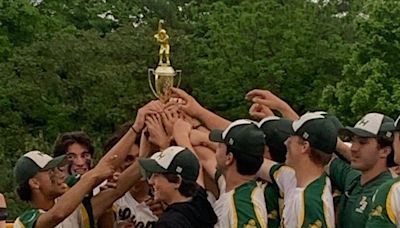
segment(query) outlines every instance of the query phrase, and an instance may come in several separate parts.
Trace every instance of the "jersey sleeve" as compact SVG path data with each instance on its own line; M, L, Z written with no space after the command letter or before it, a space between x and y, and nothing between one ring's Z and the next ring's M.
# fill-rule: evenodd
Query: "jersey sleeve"
M34 228L38 218L39 218L40 214L41 213L37 210L35 209L31 209L27 211L26 211L19 217L18 217L14 223L13 227L16 228Z
M271 179L273 183L277 185L280 191L280 195L282 198L286 195L288 195L291 191L295 190L297 183L295 175L295 171L291 168L282 164L276 164L271 167L270 174Z
M226 184L225 177L223 176L221 171L217 170L215 173L214 179L217 185L219 194L222 194L226 192Z
M340 191L344 191L346 186L348 186L353 180L359 176L360 176L360 172L351 168L349 164L342 160L338 158L335 158L329 165L328 170L329 175L333 185L337 187Z
M371 212L370 213L366 224L366 228L383 227L399 227L400 223L399 218L400 220L400 209L399 205L400 195L400 181L395 182L389 181L379 187L375 194L374 194L372 203L373 203Z
M389 192L388 198L386 204L387 209L389 218L390 218L391 222L399 226L400 224L400 203L399 205L400 199L400 182L395 183L392 188Z

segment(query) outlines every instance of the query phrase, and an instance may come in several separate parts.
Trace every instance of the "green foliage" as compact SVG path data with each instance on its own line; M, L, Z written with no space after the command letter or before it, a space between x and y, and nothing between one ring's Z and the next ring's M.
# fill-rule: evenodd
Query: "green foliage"
M400 3L396 1L369 1L364 10L364 15L360 15L356 19L358 42L354 45L351 59L344 69L343 73L344 79L335 86L330 86L325 88L324 95L321 101L324 105L338 115L343 117L346 121L352 123L366 113L374 111L384 113L390 116L395 117L400 109L399 101L400 75L398 69L398 54L400 50L399 40L400 36Z

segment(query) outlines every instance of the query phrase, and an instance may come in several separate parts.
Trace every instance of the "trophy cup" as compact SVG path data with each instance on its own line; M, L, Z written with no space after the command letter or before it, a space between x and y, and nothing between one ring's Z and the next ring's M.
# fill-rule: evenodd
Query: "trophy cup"
M163 20L159 20L158 33L154 35L155 38L160 45L159 54L159 62L157 67L155 70L151 68L148 71L148 79L150 88L155 96L163 103L169 102L168 101L171 96L171 87L174 87L174 82L177 81L176 88L180 85L182 70L174 70L170 63L170 52L169 37L165 29L162 28ZM153 80L155 85L153 87ZM177 80L174 78L177 77Z

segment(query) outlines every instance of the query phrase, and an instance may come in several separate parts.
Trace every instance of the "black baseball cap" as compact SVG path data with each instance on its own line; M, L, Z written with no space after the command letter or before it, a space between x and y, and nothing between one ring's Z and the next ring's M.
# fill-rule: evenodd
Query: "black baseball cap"
M309 142L312 147L322 151L329 154L333 153L336 149L337 139L337 129L331 120L322 115L318 113L308 112L300 117L298 120L293 121L292 126L292 135L296 135L301 137L305 140Z
M231 123L225 130L219 129L214 129L210 132L209 137L210 141L216 142L223 143L227 145L228 151L232 152L235 158L238 159L246 160L250 162L262 158L264 154L265 139L265 135L262 130L258 127L256 122L249 120L244 119L240 119Z
M272 160L279 162L285 162L287 149L285 143L286 139L291 135L290 133L292 126L293 121L285 118L281 118L276 116L271 116L263 119L257 124L263 131L265 135L265 140L266 144L269 148L269 150Z

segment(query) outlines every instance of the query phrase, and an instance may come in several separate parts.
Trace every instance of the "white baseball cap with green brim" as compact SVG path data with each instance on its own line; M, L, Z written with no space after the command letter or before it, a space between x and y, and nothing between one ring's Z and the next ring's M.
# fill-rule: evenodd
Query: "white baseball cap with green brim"
M372 138L380 136L385 137L392 140L393 132L395 128L395 123L393 119L380 113L368 113L352 127L347 126L347 127L340 129L339 134L346 137L358 136L364 138Z
M14 170L14 177L16 185L18 186L27 182L31 178L37 174L38 172L47 170L67 164L66 163L66 156L64 155L54 158L46 154L36 150L32 151L26 153L18 159L15 165Z
M156 153L149 158L143 158L139 159L139 163L142 169L143 176L146 178L150 178L152 174L157 173L168 173L180 175L182 179L195 182L198 178L200 166L199 162L197 158L193 153L193 152L186 148L177 146L171 146L164 150Z

